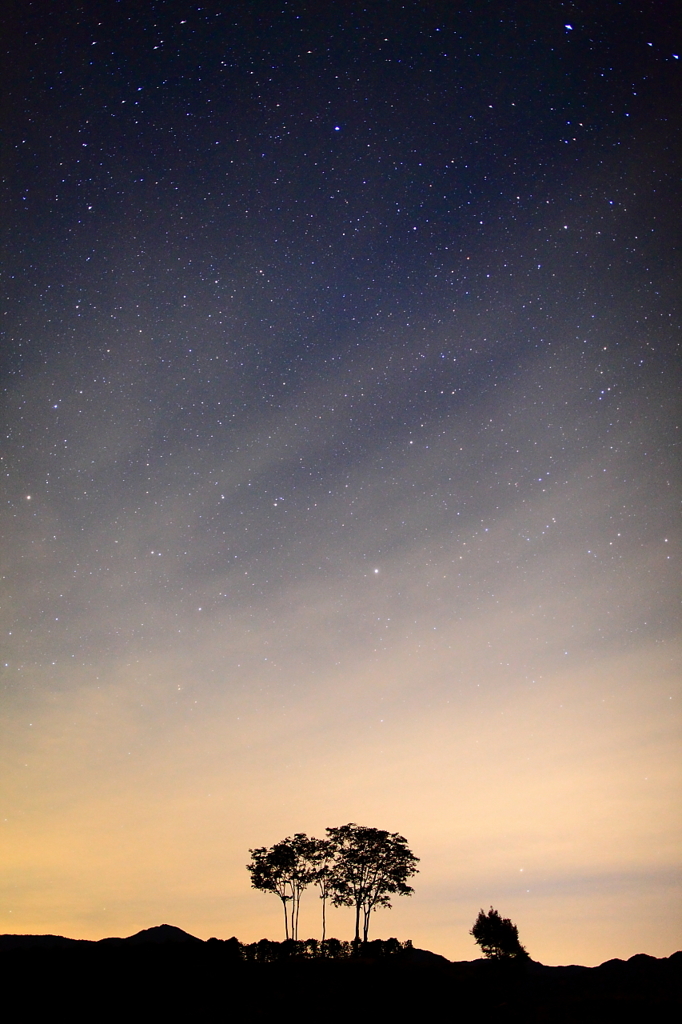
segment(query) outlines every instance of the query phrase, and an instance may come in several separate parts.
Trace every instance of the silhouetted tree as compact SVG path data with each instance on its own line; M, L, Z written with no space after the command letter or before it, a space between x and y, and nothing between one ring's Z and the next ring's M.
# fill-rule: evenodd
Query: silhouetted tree
M414 890L405 880L417 872L418 859L408 848L406 839L398 834L350 823L342 827L326 829L327 834L335 849L335 861L330 884L333 905L355 906L355 946L360 944L360 916L363 915L363 941L367 943L371 912L379 906L391 908L390 895L411 895Z
M291 851L292 863L291 879L292 899L292 938L298 941L298 932L300 901L303 891L314 879L314 871L311 859L315 841L310 839L305 833L297 833L291 838L287 838L282 842L287 845Z
M326 903L328 898L333 895L335 878L336 848L334 843L329 839L320 839L311 838L309 842L308 857L312 880L318 887L322 904L322 942L326 941Z
M285 938L297 940L300 898L303 891L313 878L310 860L310 848L311 840L304 834L298 833L279 842L269 849L264 847L250 850L252 859L247 868L251 875L251 884L256 889L275 893L282 901L285 923Z
M481 909L470 933L481 948L485 957L495 959L521 958L526 959L530 957L519 941L517 928L510 919L502 918L498 912L491 907L487 914Z
M287 907L287 902L291 900L291 890L289 882L289 860L288 851L278 849L279 843L269 849L265 847L249 850L253 860L246 866L251 876L251 884L253 888L263 891L275 893L282 900L285 922L285 937L289 939L289 919Z

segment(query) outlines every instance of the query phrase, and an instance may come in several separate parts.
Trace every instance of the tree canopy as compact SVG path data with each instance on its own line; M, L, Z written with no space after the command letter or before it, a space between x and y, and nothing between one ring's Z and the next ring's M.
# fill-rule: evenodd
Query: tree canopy
M322 942L326 940L326 908L327 900L334 894L335 886L336 848L331 839L320 839L310 838L309 843L309 858L312 880L318 887L322 904Z
M254 888L275 893L282 901L285 923L285 937L296 940L298 936L298 923L300 900L303 891L313 879L311 856L311 841L305 834L297 833L292 837L288 837L268 849L264 847L249 850L253 858L246 868L251 873L251 883Z
M491 906L487 914L481 909L470 933L481 948L485 957L495 959L521 958L526 959L530 957L519 941L518 929L509 918L502 918L498 911Z
M252 860L247 866L254 889L275 893L282 901L285 923L285 938L297 939L300 901L304 889L311 883L317 884L322 902L322 937L326 938L326 903L329 898L335 906L355 906L355 944L361 943L360 924L362 917L362 941L367 943L371 913L379 907L390 908L391 895L411 895L414 890L406 880L417 872L418 858L409 850L406 839L399 834L350 823L340 827L326 829L327 839L317 839L298 833L281 841L270 848L263 847L250 850Z
M371 913L380 906L390 908L390 895L411 895L414 890L407 883L407 879L418 871L416 866L418 859L410 850L404 837L398 834L350 823L341 827L327 829L327 834L336 851L332 900L335 905L355 906L355 942L360 942L360 919L362 915L362 940L367 943Z

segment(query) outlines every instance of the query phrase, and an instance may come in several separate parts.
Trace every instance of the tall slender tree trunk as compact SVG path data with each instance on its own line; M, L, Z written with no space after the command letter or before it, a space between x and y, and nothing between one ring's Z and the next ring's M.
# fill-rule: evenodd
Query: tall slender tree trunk
M363 926L363 942L367 944L370 921L371 907L364 907L363 910L364 917Z
M324 942L326 938L326 896L322 895L322 942Z
M287 907L287 902L286 898L282 898L283 909L284 913L285 927L285 939L288 940L289 936L289 927Z
M356 946L360 941L360 912L361 908L359 902L356 903L355 928L355 940Z

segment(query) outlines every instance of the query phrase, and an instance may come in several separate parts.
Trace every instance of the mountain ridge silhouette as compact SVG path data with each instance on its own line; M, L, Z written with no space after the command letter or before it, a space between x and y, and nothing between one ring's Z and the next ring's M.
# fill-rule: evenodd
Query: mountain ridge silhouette
M123 937L107 936L100 939L78 939L52 934L30 934L10 933L0 934L0 952L21 949L58 949L117 946L154 946L170 944L205 945L209 943L235 942L235 939L223 940L212 938L204 940L176 926L162 923ZM619 970L626 965L641 967L658 962L671 961L682 965L682 949L664 957L655 957L645 953L637 953L626 959L612 958L592 967L577 964L559 965L546 965L532 959L527 961L529 970L540 969L545 972L590 971L601 969ZM428 950L414 947L404 953L404 957L415 963L441 963L459 967L492 963L483 957L470 960L452 961L441 955Z
M126 945L130 946L147 945L160 945L170 943L203 943L204 941L175 926L166 923L141 930L127 937L108 936L98 940L86 939L75 939L65 936L49 934L0 934L0 952L4 950L38 948L46 949L69 948L81 948L99 946Z
M175 926L163 924L127 936L89 940L50 935L0 935L0 980L5 1005L18 1007L12 1019L24 1022L43 1021L62 1016L75 1024L134 1022L247 1021L251 1024L298 1024L307 1018L324 1020L324 1024L410 1024L423 1020L476 1020L477 1024L626 1024L679 1019L682 1003L682 950L662 959L639 953L625 961L615 957L596 967L573 965L551 967L526 959L454 961L394 940L376 940L354 954L349 943L339 944L343 955L319 955L320 946L295 945L268 941L242 944L235 938L202 940Z

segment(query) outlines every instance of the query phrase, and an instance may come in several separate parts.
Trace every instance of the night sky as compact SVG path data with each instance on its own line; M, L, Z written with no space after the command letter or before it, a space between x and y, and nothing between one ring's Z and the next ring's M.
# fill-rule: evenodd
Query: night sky
M47 932L97 938L169 922L203 937L282 938L279 901L249 889L248 848L351 821L403 833L420 861L414 896L374 915L371 936L395 935L458 960L478 955L469 930L481 906L511 917L535 960L588 964L641 952L667 956L682 944L680 901L679 434L680 6L671 2L410 2L52 3L17 3L5 14L3 420L0 932ZM301 934L319 935L320 900L310 891L302 903ZM331 911L328 933L351 937L352 911Z

